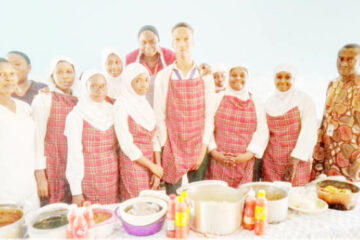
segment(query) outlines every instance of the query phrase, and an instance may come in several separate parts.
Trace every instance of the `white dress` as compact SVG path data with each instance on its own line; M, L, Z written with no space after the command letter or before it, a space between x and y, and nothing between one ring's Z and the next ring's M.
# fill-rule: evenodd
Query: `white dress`
M31 115L31 111L30 107L27 103L14 99L16 106L16 113L12 112L4 106L0 105L0 144L1 148L0 153L0 202L5 203L24 203L24 199L30 202L34 208L39 207L39 200L37 194L37 187L34 172L35 167L34 124Z

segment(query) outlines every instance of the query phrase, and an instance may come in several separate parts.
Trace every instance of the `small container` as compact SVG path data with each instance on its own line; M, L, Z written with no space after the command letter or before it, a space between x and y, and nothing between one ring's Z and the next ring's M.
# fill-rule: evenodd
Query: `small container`
M175 215L176 199L176 195L174 194L172 194L168 197L170 197L168 208L168 211L166 217L166 236L169 238L175 238Z
M175 210L175 230L176 234L175 235L177 239L183 239L187 237L187 227L188 223L187 220L187 206L182 196L178 196L177 199Z
M184 199L184 201L187 207L186 215L187 219L187 234L189 234L190 230L190 202L188 197L188 193L187 191L183 191L181 194L181 195Z
M265 192L264 190L260 190L258 193L258 197L256 198L255 215L255 234L260 236L264 234L267 221L267 201L265 197Z
M254 230L255 224L255 209L256 203L255 192L251 189L248 196L247 197L245 203L243 218L242 225L244 229L250 230Z

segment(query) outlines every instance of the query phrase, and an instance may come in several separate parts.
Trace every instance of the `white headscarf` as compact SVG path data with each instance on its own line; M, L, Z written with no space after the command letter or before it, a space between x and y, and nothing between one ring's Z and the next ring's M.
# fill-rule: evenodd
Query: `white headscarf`
M299 104L299 93L295 85L296 81L296 70L293 66L285 65L281 65L277 66L274 72L274 77L278 73L283 71L291 74L291 81L292 85L291 87L288 91L284 92L279 91L275 86L275 93L270 96L266 102L265 107L266 112L270 115L273 116L278 116L282 115Z
M79 100L77 104L74 109L81 117L81 118L89 123L94 127L102 131L109 129L113 124L112 109L112 105L105 101L98 103L91 99L90 94L90 88L89 79L96 74L100 74L106 78L102 72L94 70L90 70L84 72L81 78L81 88Z
M242 89L238 91L231 88L230 84L228 83L229 86L227 88L224 93L224 96L232 96L236 97L241 100L243 101L247 101L249 98L249 94L248 90L246 86L246 84L248 80L248 68L243 65L234 65L236 66L232 66L229 70L229 80L227 81L230 81L230 71L235 68L240 67L246 69L246 80L245 84Z
M227 71L228 71L225 65L221 64L217 64L213 66L212 67L212 73L223 72L225 72L225 77L223 85L223 87L219 87L215 86L215 90L217 91L221 90L226 89L228 84L227 85L228 81L228 76Z
M151 106L147 100L145 95L143 96L138 95L132 87L131 82L139 75L145 73L150 79L150 76L146 68L142 65L138 63L133 63L127 66L123 74L122 85L121 90L121 94L116 103L121 108L128 113L135 122L143 127L149 131L152 131L155 127L156 121L154 112Z
M77 68L75 63L71 58L63 56L59 56L51 60L49 67L47 76L48 80L48 85L51 91L54 91L56 87L56 81L57 81L55 72L57 64L62 61L70 63L73 66L75 75L74 82L71 88L73 96L74 95L78 95L74 93L76 92L78 87L78 83ZM55 84L54 82L55 80Z
M123 55L118 49L112 48L107 48L102 51L102 66L105 76L108 80L108 96L112 98L116 98L120 95L121 89L121 83L122 75L124 72L125 67L125 63ZM122 72L118 77L114 77L109 74L107 70L107 61L108 57L112 54L114 54L119 57L122 63Z

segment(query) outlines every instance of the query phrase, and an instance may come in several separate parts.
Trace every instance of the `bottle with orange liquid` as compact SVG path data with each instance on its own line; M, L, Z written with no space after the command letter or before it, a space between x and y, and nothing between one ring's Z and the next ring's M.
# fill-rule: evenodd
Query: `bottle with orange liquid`
M74 204L72 204L69 209L69 211L67 217L68 221L67 232L67 237L68 239L72 239L73 237L74 222L76 218L77 214L77 206Z
M88 226L83 213L83 209L78 209L81 211L77 211L78 213L75 219L74 223L73 234L73 238L76 239L81 239L88 238L89 236Z
M174 194L172 194L169 196L170 200L169 198L168 210L166 218L166 236L169 238L175 238L175 217L176 199L176 195Z
M250 230L254 230L255 224L255 204L256 206L255 192L251 189L248 196L247 197L245 203L242 225L244 229Z
M184 199L184 201L187 207L186 211L187 217L186 215L187 219L187 234L189 234L190 230L190 202L188 197L188 193L187 191L183 191L181 194L181 195Z
M260 236L264 234L267 222L267 201L265 197L265 192L264 190L260 190L258 193L258 197L256 198L255 215L255 234Z
M182 196L178 196L177 199L175 210L175 237L178 239L182 239L187 237L187 206Z

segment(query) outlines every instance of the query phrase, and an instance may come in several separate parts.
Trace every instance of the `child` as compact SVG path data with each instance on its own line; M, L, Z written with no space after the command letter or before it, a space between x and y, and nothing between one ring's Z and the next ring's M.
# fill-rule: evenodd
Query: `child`
M119 50L110 48L108 49L104 49L102 52L102 59L103 71L108 82L108 88L107 86L108 92L108 96L107 101L113 104L118 96L120 95L121 80L121 76L123 72L124 66L123 56L120 52Z
M50 94L41 93L36 96L32 105L33 117L36 128L35 140L36 168L35 174L41 199L47 199L49 203L64 202L71 202L71 197L69 187L65 175L67 156L67 140L64 132L66 116L71 111L78 101L76 97L72 95L73 91L72 89L76 78L75 66L72 60L63 57L55 59L51 64L49 78L52 85Z
M211 157L207 178L226 181L232 187L237 187L241 184L252 181L255 156L261 158L268 142L269 134L264 107L261 101L253 96L246 88L246 84L248 80L248 69L242 66L238 65L231 68L229 72L229 84L228 89L221 93L222 95L217 104L217 110L214 119L215 130L209 145L209 150Z
M111 204L119 202L118 185L118 144L113 124L112 107L110 103L106 102L107 90L107 82L105 77L101 72L95 71L87 71L82 75L81 82L81 93L79 101L72 111L68 115L66 119L65 133L68 141L68 158L66 174L71 189L72 197L72 202L81 206L84 200L88 200L93 203L106 204Z
M130 198L137 197L140 191L152 188L153 189L158 189L163 172L160 161L160 147L155 132L155 126L156 122L154 113L145 96L148 90L150 77L145 67L138 63L134 63L127 66L124 73L121 98L120 96L114 105L115 125L116 133L121 147L120 160L120 171L121 179L120 188L121 196L123 201Z
M215 89L216 93L219 93L226 90L226 85L227 79L226 81L227 70L225 66L221 64L222 65L218 64L219 65L214 65L212 68L212 72L214 80L215 85Z

